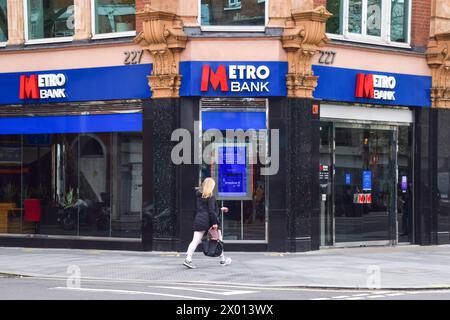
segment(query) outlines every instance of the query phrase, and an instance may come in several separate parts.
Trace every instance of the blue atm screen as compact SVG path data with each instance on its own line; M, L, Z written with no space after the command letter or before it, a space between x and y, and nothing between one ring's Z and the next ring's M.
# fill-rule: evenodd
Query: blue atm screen
M218 172L218 195L221 197L233 197L246 196L247 194L246 158L246 147L234 146L236 147L219 147Z

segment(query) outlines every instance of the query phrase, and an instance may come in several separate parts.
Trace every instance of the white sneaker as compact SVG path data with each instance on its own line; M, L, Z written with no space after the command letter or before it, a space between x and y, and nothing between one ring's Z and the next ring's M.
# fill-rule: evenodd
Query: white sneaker
M196 268L193 264L192 261L189 261L186 259L183 264L185 266L191 269L195 269Z
M220 263L222 266L226 266L231 264L232 260L230 257L228 257L224 260L220 261Z

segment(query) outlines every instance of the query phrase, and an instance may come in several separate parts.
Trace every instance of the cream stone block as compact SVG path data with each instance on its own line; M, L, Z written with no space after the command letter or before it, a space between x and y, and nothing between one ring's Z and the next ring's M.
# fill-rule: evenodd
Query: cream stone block
M75 12L75 27L74 40L84 40L92 38L92 30L91 7L91 0L74 0Z
M23 0L7 0L8 30L8 40L7 45L20 45L24 43L25 36L24 33L24 13Z

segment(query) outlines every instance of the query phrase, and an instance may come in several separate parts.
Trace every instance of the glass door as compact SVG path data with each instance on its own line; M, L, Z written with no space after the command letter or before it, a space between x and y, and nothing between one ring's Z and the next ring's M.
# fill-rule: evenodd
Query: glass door
M335 243L382 241L396 240L396 150L397 128L389 126L380 126L344 123L335 123L334 134L335 139L334 162L334 205Z

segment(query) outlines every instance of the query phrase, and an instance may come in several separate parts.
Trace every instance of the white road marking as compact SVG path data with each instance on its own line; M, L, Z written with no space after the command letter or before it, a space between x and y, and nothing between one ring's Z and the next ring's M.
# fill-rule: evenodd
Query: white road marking
M398 296L402 296L406 294L403 293L389 293L391 294L387 294L385 295L391 297Z
M375 295L371 296L367 296L366 298L384 298L387 296L381 295Z
M363 297L371 295L367 293L363 293L365 294L357 294L351 296L353 297Z
M180 298L196 300L217 300L215 299L204 298L198 297L179 295L176 295L160 293L152 292L134 291L128 290L106 289L83 288L78 288L60 287L56 287L54 288L50 288L51 291L52 289L59 290L79 291L86 292L92 292L115 293L121 294L138 295L149 295L164 296L174 298Z
M335 296L337 297L332 297L332 299L345 299L350 297L348 296Z
M354 297L346 299L347 300L362 300L366 298L363 297Z
M221 295L227 296L245 294L256 293L256 291L239 291L237 290L233 291L229 290L221 292L199 289L188 288L182 287L162 286L151 286L148 288L158 288L169 289L182 290L198 292L203 293Z
M313 299L309 299L312 300L330 300L330 298L311 298Z

